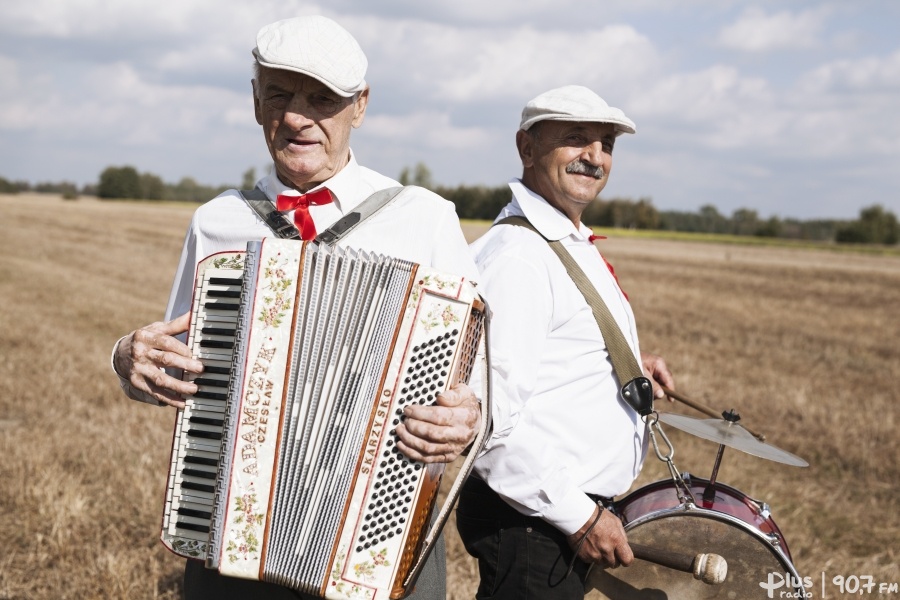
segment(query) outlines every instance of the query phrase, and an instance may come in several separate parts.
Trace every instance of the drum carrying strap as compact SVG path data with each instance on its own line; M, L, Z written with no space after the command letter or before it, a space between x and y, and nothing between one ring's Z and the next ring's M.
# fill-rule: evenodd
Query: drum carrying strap
M369 196L352 211L337 221L328 229L316 236L315 241L329 245L333 245L348 234L360 224L389 204L407 188L400 186L378 191ZM239 190L242 199L251 207L279 238L300 240L300 236L298 230L287 216L276 209L274 204L258 186L251 190Z
M525 217L511 216L500 220L495 225L507 224L524 227L540 235L557 255L565 267L569 275L591 308L608 350L616 376L622 387L622 394L627 403L642 416L647 416L652 412L653 400L652 385L644 375L622 332L602 298L583 271L560 241L546 239Z

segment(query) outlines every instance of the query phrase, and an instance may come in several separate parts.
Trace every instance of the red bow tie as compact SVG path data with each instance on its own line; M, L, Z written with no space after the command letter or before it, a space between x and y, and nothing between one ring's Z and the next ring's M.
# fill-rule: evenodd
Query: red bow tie
M283 212L294 210L294 222L303 240L314 240L317 234L313 220L309 212L309 205L323 205L331 203L334 199L332 194L328 188L323 187L312 192L298 196L290 195L278 195L276 199L276 209Z

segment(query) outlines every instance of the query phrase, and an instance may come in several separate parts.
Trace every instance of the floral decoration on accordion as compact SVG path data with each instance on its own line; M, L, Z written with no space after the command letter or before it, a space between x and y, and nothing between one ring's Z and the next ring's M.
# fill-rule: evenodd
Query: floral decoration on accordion
M347 556L346 550L342 549L338 554L330 574L331 578L330 584L333 590L344 597L353 600L358 599L363 600L367 600L371 598L373 594L373 590L364 588L359 585L344 581L342 579L343 566ZM354 567L354 571L358 570Z
M212 267L222 269L236 269L240 270L244 269L244 262L245 256L244 252L239 254L234 254L216 258L212 262Z
M417 285L413 289L410 295L410 302L414 304L418 302L420 290L429 289L437 291L443 291L448 288L452 289L459 286L459 279L446 279L442 278L436 274L428 273L418 280Z
M460 318L453 309L451 305L447 304L441 311L441 304L435 304L420 320L420 322L427 332L441 324L446 328L452 323L460 322Z
M258 511L257 498L255 493L249 493L235 499L235 516L231 522L236 525L244 525L239 529L235 529L235 539L229 540L226 549L229 561L233 563L242 558L246 559L259 552L260 542L256 535L256 529L263 523L264 515Z
M285 265L290 261L286 258L280 260L276 257L271 257L264 268L263 273L264 285L260 286L264 291L262 297L262 309L259 314L259 320L267 327L275 327L279 326L286 313L291 309L291 298L286 292L294 281L286 276Z

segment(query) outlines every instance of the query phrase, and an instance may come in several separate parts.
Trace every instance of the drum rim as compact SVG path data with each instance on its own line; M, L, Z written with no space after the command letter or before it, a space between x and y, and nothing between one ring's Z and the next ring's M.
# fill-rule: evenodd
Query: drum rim
M685 472L683 476L688 487L692 490L696 487L704 487L712 482L716 491L728 493L733 500L737 500L752 511L755 504L759 516L770 522L780 542L772 545L778 545L787 558L792 562L792 557L786 538L772 515L767 503L751 496L730 485L698 477ZM678 492L678 487L672 479L661 479L646 484L634 490L619 500L614 501L614 509L619 516L624 516L623 508L655 492L671 489ZM740 519L723 511L718 511L704 508L689 500L687 503L699 510L710 510L710 512ZM672 507L657 509L661 511L679 508L685 504L679 504ZM741 520L742 524L754 529L753 526ZM763 536L767 535L759 531L758 533Z
M792 578L792 583L800 583L802 579L796 569L791 558L783 549L782 545L754 527L740 519L728 514L700 507L691 502L673 507L657 510L637 518L623 526L626 532L643 524L673 516L684 515L690 515L718 521L724 521L737 526L748 533L764 542L765 546L769 549L788 571ZM794 587L794 591L803 591L803 588Z

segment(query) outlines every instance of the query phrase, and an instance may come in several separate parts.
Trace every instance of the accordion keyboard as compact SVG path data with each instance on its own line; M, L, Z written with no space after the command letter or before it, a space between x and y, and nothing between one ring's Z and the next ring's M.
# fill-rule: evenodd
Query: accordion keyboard
M222 439L223 417L225 411L242 282L240 270L207 268L197 283L192 314L192 338L187 342L194 355L204 364L204 371L201 375L185 377L199 386L198 393L185 398L184 413L177 426L180 443L173 451L164 517L164 528L174 545L205 546L210 528L211 511L215 493L215 481Z

